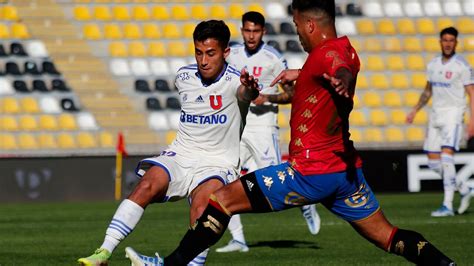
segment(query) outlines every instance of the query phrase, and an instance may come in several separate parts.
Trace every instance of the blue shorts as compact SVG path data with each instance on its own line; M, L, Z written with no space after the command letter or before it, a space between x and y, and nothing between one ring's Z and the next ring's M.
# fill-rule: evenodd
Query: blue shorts
M360 168L350 171L327 174L307 175L302 175L285 162L281 164L267 167L256 171L254 173L261 189L274 211L279 211L293 207L315 203L321 203L332 212L347 221L356 221L369 217L379 209L379 204L375 196L368 185Z

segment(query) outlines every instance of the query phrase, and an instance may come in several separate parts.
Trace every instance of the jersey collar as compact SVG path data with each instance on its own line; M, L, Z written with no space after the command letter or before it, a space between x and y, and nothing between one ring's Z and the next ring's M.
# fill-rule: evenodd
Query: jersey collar
M215 80L211 81L207 81L203 80L198 70L195 74L201 81L202 85L205 87L207 87L219 81L226 71L228 65L229 64L225 63L223 68L220 74L219 74Z
M260 45L252 52L248 51L245 45L245 42L244 45L244 50L247 57L251 57L253 55L257 53L261 50L265 43L263 42L265 41L261 41Z

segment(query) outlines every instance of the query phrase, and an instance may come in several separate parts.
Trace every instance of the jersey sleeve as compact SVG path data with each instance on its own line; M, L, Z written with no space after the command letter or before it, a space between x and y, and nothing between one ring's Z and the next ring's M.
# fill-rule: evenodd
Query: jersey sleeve
M278 76L282 71L288 69L288 67L286 59L282 56L275 60L275 66L272 73L274 77Z
M467 64L465 64L462 70L461 75L461 80L464 86L474 84L474 72L472 68Z
M346 68L351 71L350 61L348 63L344 56L340 54L341 53L334 49L322 49L312 61L311 68L315 69L315 73L317 76L321 76L325 73L331 76L335 76L337 70L341 68Z
M432 61L428 63L426 69L426 74L425 72L426 76L427 82L432 83L431 76L432 78L433 68L433 59Z

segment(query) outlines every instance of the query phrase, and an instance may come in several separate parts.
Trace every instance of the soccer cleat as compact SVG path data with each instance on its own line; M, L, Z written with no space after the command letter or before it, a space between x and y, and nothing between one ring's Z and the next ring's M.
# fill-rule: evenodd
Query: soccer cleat
M163 259L157 254L159 253L155 253L156 257L151 257L139 254L134 249L130 247L125 247L126 258L130 259L131 263L131 266L163 266L164 264Z
M444 205L443 204L440 208L432 212L431 211L431 216L434 217L441 217L454 216L454 213L452 209L450 209Z
M88 266L98 266L107 265L108 263L108 259L110 258L111 254L108 250L102 248L98 248L91 256L84 258L82 258L78 259L78 261L79 265Z
M216 252L223 253L239 251L240 252L248 252L249 250L248 246L246 244L236 240L231 240L226 246L216 249Z
M470 190L469 192L464 195L461 195L461 199L459 208L458 209L458 214L463 214L468 208L470 204L470 202L472 195Z
M315 204L311 204L313 205L306 205L301 207L301 210L306 221L307 222L308 228L311 234L315 235L319 233L321 220L320 219L318 212L316 210Z

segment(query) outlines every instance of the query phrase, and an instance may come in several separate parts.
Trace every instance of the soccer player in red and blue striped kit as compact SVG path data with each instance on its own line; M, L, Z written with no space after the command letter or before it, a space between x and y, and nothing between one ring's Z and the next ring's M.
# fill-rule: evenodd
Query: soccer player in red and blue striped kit
M316 203L321 203L332 212L348 222L360 234L378 247L405 258L409 261L421 265L455 265L454 261L443 254L418 232L396 228L385 217L374 194L365 180L362 171L362 162L350 139L349 126L349 115L353 107L353 97L360 64L357 54L347 37L337 37L335 26L335 2L330 0L292 0L293 18L303 49L310 54L301 70L285 70L273 81L286 84L295 82L290 124L291 129L290 154L288 162L264 168L243 176L238 180L218 190L211 195L208 206L194 225L186 234L175 251L170 255L159 261L158 265L185 265L201 252L218 241L223 234L233 214L248 212L262 213L279 211L298 206ZM127 254L135 265L145 265L138 263L150 258L139 254L131 248L126 248Z

